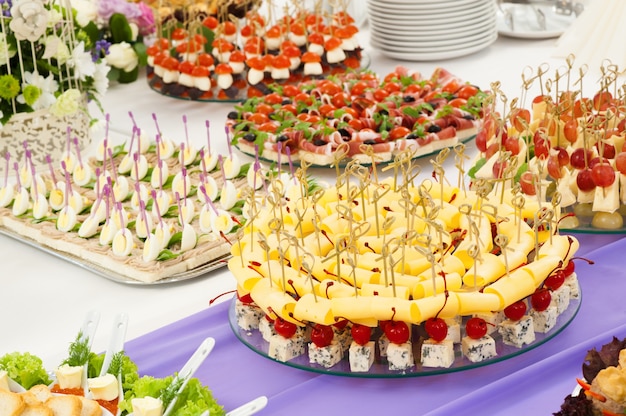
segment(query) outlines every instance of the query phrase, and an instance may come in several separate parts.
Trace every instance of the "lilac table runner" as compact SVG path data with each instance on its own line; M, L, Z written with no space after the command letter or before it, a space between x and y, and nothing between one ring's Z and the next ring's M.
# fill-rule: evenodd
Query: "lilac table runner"
M578 235L582 246L578 254L594 261L596 265L591 266L582 261L575 262L584 298L579 313L565 330L547 343L521 355L499 363L470 370L441 375L398 379L368 379L322 375L287 367L260 356L243 345L232 332L227 317L230 302L224 302L127 343L126 351L138 365L141 373L157 376L169 375L178 370L204 338L211 336L217 340L214 350L195 375L208 386L227 411L263 394L269 398L268 406L260 414L272 415L367 414L490 414L526 414L529 408L538 409L533 413L547 415L558 410L564 396L572 391L586 352L590 347L598 347L611 339L612 335L626 337L626 269L622 260L626 255L626 241L619 236Z

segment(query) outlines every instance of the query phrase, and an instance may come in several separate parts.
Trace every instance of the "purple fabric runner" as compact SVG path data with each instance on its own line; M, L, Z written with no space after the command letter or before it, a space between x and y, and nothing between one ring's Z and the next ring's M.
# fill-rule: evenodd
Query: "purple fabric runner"
M322 375L287 367L260 356L243 345L232 332L227 315L230 302L224 302L139 338L126 343L126 351L138 365L141 373L161 377L178 371L203 339L210 336L216 339L216 347L195 375L208 386L227 411L261 395L269 397L268 407L258 414L267 415L372 414L490 414L526 414L529 408L537 409L533 413L548 415L558 410L563 399L575 386L575 377L580 376L582 362L588 349L610 341L612 335L626 337L626 274L621 259L626 251L626 241L615 235L578 235L581 245L579 255L595 261L593 266L577 260L576 265L583 296L581 308L574 320L563 332L545 344L519 356L491 365L470 370L441 375L399 379L367 379Z

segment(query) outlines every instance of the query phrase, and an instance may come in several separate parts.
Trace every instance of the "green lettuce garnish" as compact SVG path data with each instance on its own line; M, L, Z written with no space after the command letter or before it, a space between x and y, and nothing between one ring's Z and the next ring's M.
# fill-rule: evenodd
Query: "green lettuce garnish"
M0 357L0 369L4 370L12 380L19 384L26 389L30 389L34 385L42 384L49 385L52 381L43 366L43 362L39 357L26 353L13 352Z

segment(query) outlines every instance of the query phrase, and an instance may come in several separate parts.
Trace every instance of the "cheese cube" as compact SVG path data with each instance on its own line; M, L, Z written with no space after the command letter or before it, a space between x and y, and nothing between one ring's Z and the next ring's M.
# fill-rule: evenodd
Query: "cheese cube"
M117 398L119 394L119 385L117 377L108 373L102 376L88 379L88 385L91 392L94 400L102 400L109 401L113 400Z
M236 302L235 311L237 323L239 327L246 331L250 331L259 328L259 324L260 320L264 318L264 312L258 307L254 305L246 304L238 300Z
M343 350L342 345L334 339L329 346L323 347L319 347L313 342L309 343L308 355L310 363L318 364L326 368L329 368L341 361L343 354L342 355Z
M487 325L487 336L497 330L498 325L505 319L504 311L498 311L496 312L490 312L484 313L474 314L474 317L479 317L486 321Z
M390 370L406 370L410 368L415 366L414 358L412 348L412 344L409 340L408 342L401 344L390 343L387 348L387 358Z
M450 340L454 343L459 343L461 340L461 328L459 323L452 320L451 319L449 323L447 319L446 322L448 325L448 331L445 339Z
M55 373L60 389L80 388L82 384L83 366L70 366L66 364L59 367L55 370Z
M580 296L580 288L576 273L574 272L566 278L564 284L568 286L570 289L570 298L573 299L578 299Z
M535 335L533 323L533 318L529 315L525 315L518 321L514 321L507 319L500 324L498 331L502 337L502 340L505 344L515 346L520 348L525 344L531 344L535 339Z
M430 339L423 341L421 349L421 364L426 367L439 367L448 368L453 364L455 359L454 346L453 342L449 340L445 340L441 342L436 342Z
M378 341L378 347L380 352L380 356L382 357L386 357L387 353L387 349L390 342L386 335L384 334L379 337Z
M552 296L550 306L556 306L557 310L559 314L563 313L569 307L570 295L570 287L564 284L556 290L551 292Z
M486 335L478 339L474 339L467 336L463 337L461 344L463 355L473 362L478 362L497 356L495 340L490 335Z
M349 350L352 340L350 328L351 327L347 326L342 329L338 329L333 327L334 334L334 338L339 342L342 348L342 354Z
M269 342L272 336L276 335L276 333L273 326L271 322L269 321L264 317L264 318L259 321L259 330L262 336L265 341Z
M305 343L301 337L294 336L288 339L280 335L272 335L269 341L268 356L282 362L285 362L305 353Z
M533 319L533 326L535 332L546 333L552 329L556 324L558 315L558 311L556 306L549 306L546 310L542 311L531 310L530 313Z
M147 396L140 398L135 398L131 399L131 403L133 411L133 416L159 416L163 414L163 403L159 398L155 398Z
M373 364L375 357L375 345L374 341L370 341L362 346L353 341L351 342L349 349L349 354L350 370L353 372L368 372Z

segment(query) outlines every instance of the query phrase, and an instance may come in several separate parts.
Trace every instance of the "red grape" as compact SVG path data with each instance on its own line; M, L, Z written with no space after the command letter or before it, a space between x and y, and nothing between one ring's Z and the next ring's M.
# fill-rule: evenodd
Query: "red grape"
M520 151L520 139L517 137L508 137L504 142L504 148L508 151L513 155L518 155Z
M485 152L487 149L487 140L488 142L487 132L485 128L479 130L476 135L475 141L477 148L480 152Z
M551 154L548 158L547 165L547 169L550 176L555 179L559 179L563 177L563 173L562 168L559 163L558 157L559 156L555 154Z
M570 119L565 123L564 128L564 135L566 139L567 140L571 143L573 143L577 141L578 135L577 129L578 123L576 119Z
M593 190L595 188L595 184L592 176L591 169L585 168L579 172L576 178L576 182L579 189L586 192Z
M513 127L519 132L524 131L526 127L530 124L531 115L529 110L521 108L518 108L511 111L510 118L511 118Z
M615 172L613 168L609 164L605 163L599 163L593 167L591 172L593 181L596 186L605 187L612 185L615 180Z
M508 161L504 160L500 161L501 160L497 160L494 164L492 168L492 173L494 178L501 179L504 175L504 173L508 166Z
M617 156L615 160L615 164L616 168L620 173L625 174L626 174L626 151L621 151Z
M601 152L603 157L608 159L612 159L615 157L616 151L615 147L611 144L604 142L599 142L596 144L596 148L597 146L599 154L601 150Z
M557 146L553 148L556 152L558 157L558 161L560 166L566 166L568 165L570 160L569 155L566 149L562 147L558 146Z
M611 103L613 99L612 94L607 91L599 91L593 98L593 105L594 109L601 111L606 110Z
M541 130L538 130L535 134L533 139L534 145L534 151L536 156L543 159L547 158L548 156L551 145L550 141L545 137Z
M582 148L576 148L572 153L570 157L570 163L574 168L578 169L582 169L586 167L590 160L593 156L591 150Z
M525 171L520 177L520 185L523 193L531 196L536 194L536 189L534 183L534 179L532 173L529 171Z
M500 150L500 143L495 142L490 145L489 146L485 152L485 157L488 159Z

